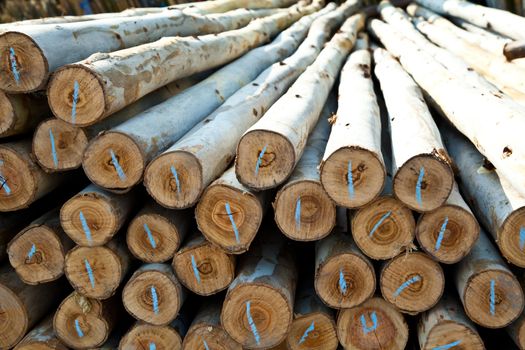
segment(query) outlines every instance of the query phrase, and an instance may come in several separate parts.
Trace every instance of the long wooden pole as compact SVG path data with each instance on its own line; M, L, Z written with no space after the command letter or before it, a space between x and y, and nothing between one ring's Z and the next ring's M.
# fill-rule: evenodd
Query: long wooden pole
M53 315L50 314L33 328L16 346L13 350L32 350L36 349L41 350L67 350L68 348L57 338L56 333L53 328Z

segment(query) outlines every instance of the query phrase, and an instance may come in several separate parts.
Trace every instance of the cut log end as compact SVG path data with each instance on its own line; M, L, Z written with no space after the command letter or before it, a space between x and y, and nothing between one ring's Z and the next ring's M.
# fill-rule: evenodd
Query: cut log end
M372 265L366 260L359 255L350 253L346 253L336 255L320 266L316 272L315 285L315 290L324 303L333 308L350 308L360 304L372 296L376 287L375 273Z
M261 285L242 285L229 291L226 297L221 314L221 323L230 336L244 347L249 348L267 348L278 345L284 340L290 328L293 315L288 301L281 293L274 289ZM253 298L254 295L260 296L257 298Z
M452 344L460 340L460 348L476 350L484 350L485 346L477 333L473 332L472 329L460 323L451 321L442 322L433 327L430 331L425 344L422 345L421 350L429 350L440 349L449 344Z
M37 128L33 137L32 149L38 163L47 172L52 172L72 170L80 167L82 163L82 157L85 150L88 145L88 139L86 134L83 130L61 120L53 118L42 122Z
M380 298L375 297L356 307L349 309L344 309L339 313L337 323L337 333L342 345L347 349L380 349L403 350L408 342L408 327L402 314L393 306L384 300Z
M328 194L338 205L350 208L356 208L361 207L369 203L381 193L385 182L386 174L383 162L378 157L376 154L365 149L352 147L352 148L345 147L340 149L333 153L323 162L321 170L321 181L325 190Z
M415 314L429 309L435 305L439 300L443 293L445 281L443 271L439 264L423 253L416 252L414 253L402 254L388 262L381 272L380 283L382 295L388 301L394 305L401 311L411 314Z
M8 247L9 262L13 267L22 281L32 285L54 281L63 275L65 255L64 248L61 241L53 229L44 225L30 227L11 241Z
M449 165L432 155L418 155L405 162L398 170L394 177L393 188L395 196L413 210L420 212L425 212L433 210L444 204L448 197L452 189L454 181L453 173Z
M463 296L463 304L466 312L470 319L482 326L488 328L500 328L508 325L520 316L524 306L524 299L523 292L518 281L515 276L510 273L499 270L485 270L470 278Z
M11 101L4 92L0 92L0 136L7 136L10 130L14 128L16 123L16 117L13 105L12 105Z
M48 90L48 99L51 110L56 117L66 122L79 126L85 126L93 124L103 117L105 110L105 102L104 87L98 76L83 66L67 66L54 73L49 83Z
M124 134L116 132L109 132L103 134L92 141L86 150L83 159L83 167L87 176L91 181L99 186L110 190L126 192L133 186L139 183L142 177L145 166L145 160L141 150L134 140Z
M37 194L37 184L32 169L33 165L29 163L27 159L18 153L12 148L0 146L0 211L12 211L27 207L32 202Z
M242 137L238 145L235 169L238 180L245 186L258 190L273 188L284 182L291 174L295 165L295 161L296 157L294 148L287 138L279 134L270 131L258 130L254 130L249 132Z
M359 248L368 256L373 259L384 260L392 258L396 256L403 250L410 246L414 238L415 228L415 221L411 210L398 200L389 196L385 196L377 199L368 205L358 210L355 214L351 222L352 228L351 232L354 239Z
M150 163L146 169L144 177L144 184L150 195L160 204L165 207L175 209L183 209L191 207L197 202L204 188L202 176L202 167L198 159L191 152L177 151L164 154L158 157Z
M131 330L127 332L121 340L119 345L119 349L147 349L151 348L160 349L182 350L182 339L178 332L173 328L169 326L156 326L143 323L139 323L131 328Z
M223 328L210 324L203 323L194 327L192 326L184 338L183 349L186 350L207 350L211 349L222 350L242 350L241 345L234 341L226 332Z
M2 312L0 315L0 348L7 349L14 347L22 338L28 330L29 318L27 313L28 311L23 303L15 293L8 288L0 284L0 309Z
M224 185L218 184L213 184L206 190L196 208L196 218L198 226L201 231L207 239L231 254L240 254L246 252L257 233L263 217L263 209L261 204L253 194L249 193L243 193L239 189Z
M306 349L317 350L336 350L339 343L336 332L335 324L332 318L323 313L313 313L295 319L292 323L292 325L286 341L289 349L294 350L302 350Z
M468 254L478 238L479 234L479 226L474 216L462 207L455 205L444 205L433 211L423 214L420 218L418 223L416 235L421 248L441 263L450 264L458 262Z
M43 53L36 43L27 35L17 32L8 32L0 35L0 51L1 55L0 64L0 71L2 78L0 81L0 89L7 92L14 93L29 92L41 89L45 86L49 74L47 61Z
M507 217L502 226L498 235L498 245L504 257L513 264L514 264L525 269L525 256L523 253L524 246L522 237L525 233L525 206L514 211Z

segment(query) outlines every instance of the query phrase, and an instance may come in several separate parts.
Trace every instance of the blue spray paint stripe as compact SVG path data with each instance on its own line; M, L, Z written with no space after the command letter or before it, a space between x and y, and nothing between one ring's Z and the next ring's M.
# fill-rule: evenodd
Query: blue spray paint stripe
M416 201L418 202L419 206L423 206L421 191L422 182L424 177L425 171L424 167L421 167L416 185Z
M150 343L149 344L149 350L156 350L156 344L152 342Z
M346 294L347 292L347 284L345 279L344 276L342 269L340 269L339 278L339 285L341 290L343 294Z
M375 232L380 226L384 221L385 220L391 215L391 211L389 211L383 215L374 226L370 232L369 235L369 237L372 237Z
M490 311L491 315L495 316L495 280L492 279L490 283Z
M233 230L235 234L236 242L239 243L240 243L240 241L239 232L233 217L229 202L226 202L225 204L225 208L228 216L230 220Z
M520 250L524 250L523 249L525 246L525 227L521 226L520 229Z
M174 166L171 166L170 168L175 180L177 188L177 193L180 194L180 184L178 175L177 171Z
M202 339L204 347L205 347L205 350L210 350L210 349L206 341L207 340Z
M251 304L250 300L249 302L248 300L246 303L246 310L248 322L250 326L251 330L253 334L257 345L260 345L260 336L258 332L257 328L253 319L252 318L250 310Z
M373 312L370 314L369 315L372 321L372 326L370 327L367 326L367 323L364 314L361 315L360 318L361 323L363 331L364 334L368 334L368 333L373 331L376 330L378 325L377 316L375 312Z
M85 234L86 238L90 245L92 242L92 237L91 232L84 215L82 211L80 211L79 216L83 230Z
M126 180L126 176L118 161L115 154L111 148L109 151L112 159L112 163L121 181L122 181Z
M299 197L296 202L295 215L296 229L299 230L300 230L301 224L301 198Z
M78 99L79 91L79 85L77 81L75 79L74 83L74 87L73 98L71 116L71 120L73 124L76 122L76 111Z
M11 46L10 48L10 60L12 73L17 85L19 84L20 78L20 74L17 67L16 58L16 54L13 48Z
M352 171L352 164L351 160L349 160L348 165L347 179L348 185L348 192L350 199L353 199L355 195L354 190L353 178Z
M437 251L440 249L446 228L449 220L448 216L446 216L444 221L440 229L437 240L436 241L435 247L435 251Z
M153 249L157 248L156 247L156 243L149 227L146 222L143 226L144 228L144 229L147 234L148 239Z
M191 261L194 274L197 281L200 285L201 281L200 274L198 269L197 266L194 255L192 253L191 257Z
M55 141L53 133L50 127L49 131L49 135L51 147L51 150L54 166L56 169L58 166L58 158L56 150Z
M447 350L452 348L460 344L461 342L461 340L457 340L457 341L452 342L442 346L435 347L431 350Z
M404 289L405 289L412 284L418 281L420 281L420 276L414 276L405 282L397 289L393 295L395 296L393 297L398 297Z
M255 172L255 176L257 176L259 171L260 166L262 162L262 159L266 151L268 145L265 145L261 151L259 155L256 163Z
M309 333L315 329L315 325L313 320L310 325L305 331L301 338L300 339L298 344L302 344L306 339L308 337Z
M75 319L74 324L75 322L75 327L77 334L80 338L84 337L84 334L80 326L80 324L78 320L79 319Z
M91 285L94 290L95 286L95 280L91 266L87 259L84 259L84 262L86 270L87 271L89 280Z
M3 188L7 195L10 195L12 191L7 183L7 179L5 179L0 173L0 179L2 183L0 188Z
M32 246L27 256L30 261L36 252L36 248L35 244L32 244Z
M158 300L158 296L156 290L157 289L153 286L150 287L151 292L153 308L155 314L158 314L159 310Z

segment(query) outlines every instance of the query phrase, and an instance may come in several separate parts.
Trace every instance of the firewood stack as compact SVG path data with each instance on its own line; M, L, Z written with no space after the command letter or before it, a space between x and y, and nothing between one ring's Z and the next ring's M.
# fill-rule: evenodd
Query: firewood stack
M285 0L215 0L164 8L127 10L121 13L60 17L0 25L0 349L179 349L192 350L271 349L356 350L525 348L525 137L525 19L506 11L458 0L419 0L403 8L385 1L367 8L358 0L331 3Z

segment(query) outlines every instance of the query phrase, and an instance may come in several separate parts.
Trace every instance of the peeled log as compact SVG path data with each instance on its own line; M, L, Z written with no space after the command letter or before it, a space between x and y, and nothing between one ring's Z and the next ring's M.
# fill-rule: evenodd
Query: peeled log
M100 246L106 244L124 225L132 214L138 202L139 196L138 191L133 191L126 194L120 195L105 191L99 188L94 184L90 184L85 188L65 203L60 210L60 218L63 229L69 236L73 240L79 245L86 246Z
M196 85L158 105L111 129L93 140L86 150L83 159L83 166L86 173L94 183L107 188L125 190L140 182L146 165L157 155L173 144L199 122L212 112L241 87L248 83L270 65L285 58L293 53L307 33L309 25L316 15L314 14L298 21L280 34L272 43L253 50ZM109 149L113 150L125 177L121 178L112 164L112 159L109 153ZM172 186L176 185L176 181L171 181Z
M32 131L36 126L40 120L50 114L50 111L45 96L37 94L23 94L9 95L0 91L0 138L16 135L24 134Z
M187 4L181 4L169 7L176 7L183 6L185 12L188 12L202 14L214 13L230 11L239 8L248 8L252 9L273 8L286 7L295 4L297 0L217 0L213 1L194 2Z
M393 306L380 297L374 297L360 305L349 309L344 309L338 314L337 323L337 333L342 345L347 349L365 350L370 349L397 350L403 350L408 342L409 330L403 315Z
M76 125L83 126L94 124L134 102L149 93L171 82L211 68L217 67L239 57L251 49L261 45L306 14L316 11L321 5L317 2L307 7L292 6L289 10L254 21L240 29L225 31L219 33L192 37L166 36L157 41L111 53L95 54L82 61L62 67L53 76L48 87L48 98L51 109L56 117ZM204 34L204 31L197 31L190 34ZM78 98L74 99L75 90Z
M66 350L68 349L57 337L55 332L53 328L53 318L52 314L51 314L33 328L16 346L13 350Z
M338 107L321 165L321 180L323 187L331 198L340 206L351 208L361 207L369 203L380 194L384 186L386 173L381 148L381 121L371 73L371 54L365 47L351 53L341 71L338 98Z
M236 174L240 182L250 188L261 190L275 187L283 183L291 174L298 162L304 150L308 136L316 125L323 106L338 74L345 58L355 43L357 33L364 25L365 18L363 14L356 14L348 19L321 52L317 58L278 101L274 103L265 115L242 136L237 149L236 165Z
M273 203L275 215L275 221L282 232L290 239L301 241L312 241L324 238L331 232L336 222L336 207L321 185L321 176L318 168L321 163L330 132L330 125L328 120L336 110L336 102L334 96L330 95L322 111L316 126L310 135L303 154L291 176L278 192Z
M485 350L484 344L471 320L464 313L459 302L456 297L450 294L444 296L435 307L421 315L418 325L418 337L421 350L431 350L453 348L459 345L461 348L473 350Z
M152 200L149 200L145 206L138 212L128 225L126 239L129 250L139 260L150 263L159 263L164 262L172 258L179 248L190 228L191 217L191 213L187 211L178 211L170 210L160 206Z
M234 167L230 167L220 178L216 180L206 189L196 207L195 216L199 229L208 240L230 254L241 254L247 251L259 230L263 217L270 203L270 194L266 192L255 192L241 184L236 177Z
M478 240L471 251L457 266L454 276L455 284L466 313L471 320L480 325L487 328L500 328L508 325L519 317L523 310L524 304L524 298L523 291L517 279L508 267L492 244L483 229Z
M48 212L32 222L12 239L7 248L7 253L9 257L9 261L23 282L32 285L50 282L56 280L64 274L65 257L66 253L74 246L74 242L69 238L61 228L59 216L59 209L57 208Z

